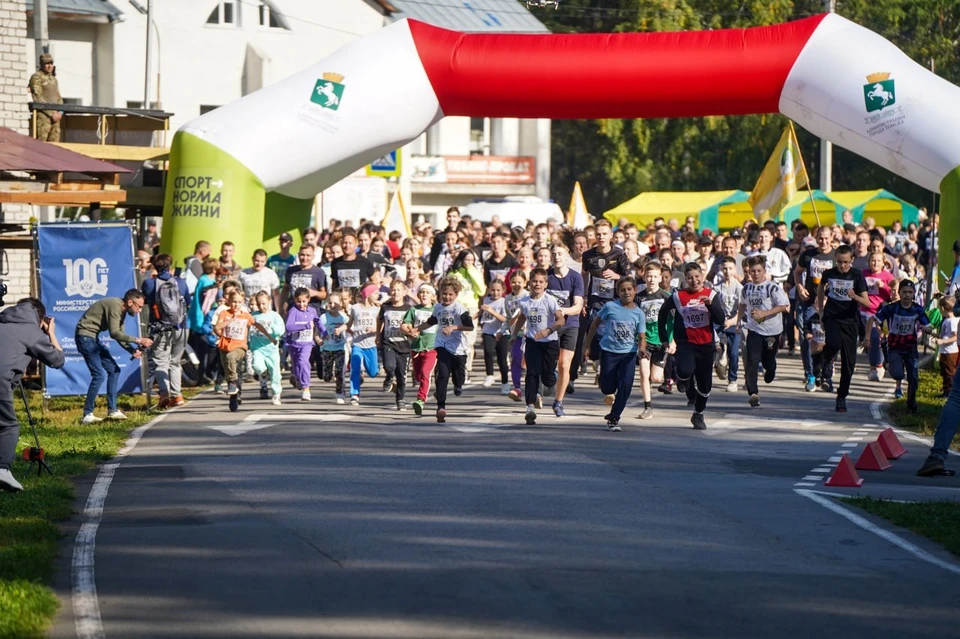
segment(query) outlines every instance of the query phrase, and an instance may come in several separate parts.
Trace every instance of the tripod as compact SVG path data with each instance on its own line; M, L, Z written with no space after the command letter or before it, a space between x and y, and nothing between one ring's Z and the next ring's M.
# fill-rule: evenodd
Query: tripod
M37 472L38 476L42 476L44 469L48 474L53 475L52 471L45 461L45 456L44 449L41 447L36 428L36 423L30 410L28 400L22 380L18 380L18 384L27 417L35 442L36 446L23 449L23 457L30 462L27 472L28 476L33 468L34 464L37 464Z

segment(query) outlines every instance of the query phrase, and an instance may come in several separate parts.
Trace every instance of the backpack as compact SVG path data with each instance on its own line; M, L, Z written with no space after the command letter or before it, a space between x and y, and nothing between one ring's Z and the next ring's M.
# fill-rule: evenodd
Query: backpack
M186 317L186 310L182 295L180 291L177 278L171 277L166 280L158 280L155 295L154 313L155 319L162 323L178 328L184 321Z

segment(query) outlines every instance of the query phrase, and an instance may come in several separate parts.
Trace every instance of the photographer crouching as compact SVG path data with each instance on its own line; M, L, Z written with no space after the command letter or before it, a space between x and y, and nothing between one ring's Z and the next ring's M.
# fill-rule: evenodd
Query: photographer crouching
M18 383L33 358L52 368L63 368L64 358L61 347L55 335L55 320L51 317L47 317L44 305L36 298L25 298L15 305L0 312L0 368L0 490L19 491L24 488L14 477L11 471L19 435L19 425L14 406L14 384Z

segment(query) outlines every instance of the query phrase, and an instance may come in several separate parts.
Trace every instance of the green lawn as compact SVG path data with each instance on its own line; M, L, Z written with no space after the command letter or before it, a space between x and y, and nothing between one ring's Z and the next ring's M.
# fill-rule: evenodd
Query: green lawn
M935 432L941 410L945 402L944 398L939 397L941 390L941 378L938 370L920 370L920 383L917 396L919 415L909 415L906 410L906 399L898 400L889 405L888 414L893 425L897 427L931 437ZM952 444L952 448L960 450L960 432ZM902 387L906 394L906 381Z
M39 392L29 393L31 411L37 421L37 430L49 464L55 474L39 477L34 473L24 478L28 464L19 456L12 472L23 483L25 490L19 494L0 493L0 637L41 637L52 622L58 607L57 599L50 587L54 571L58 544L63 534L56 523L71 518L74 495L72 478L90 471L97 463L110 459L122 446L131 430L156 416L141 410L145 402L142 396L120 396L119 407L129 418L123 422L104 422L94 425L81 425L83 398L75 397L50 399L44 411ZM18 396L16 402L21 423L18 456L22 448L35 444ZM105 405L98 404L98 414L105 415Z
M866 497L844 499L849 503L875 515L883 517L896 525L910 530L926 537L940 544L955 555L960 555L960 503L941 501L917 503L900 503Z

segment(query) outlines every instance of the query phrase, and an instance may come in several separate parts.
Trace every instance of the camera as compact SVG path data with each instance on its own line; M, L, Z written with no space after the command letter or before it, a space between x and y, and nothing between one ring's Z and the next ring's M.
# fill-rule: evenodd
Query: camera
M0 279L0 307L5 306L4 298L8 291L7 285Z

